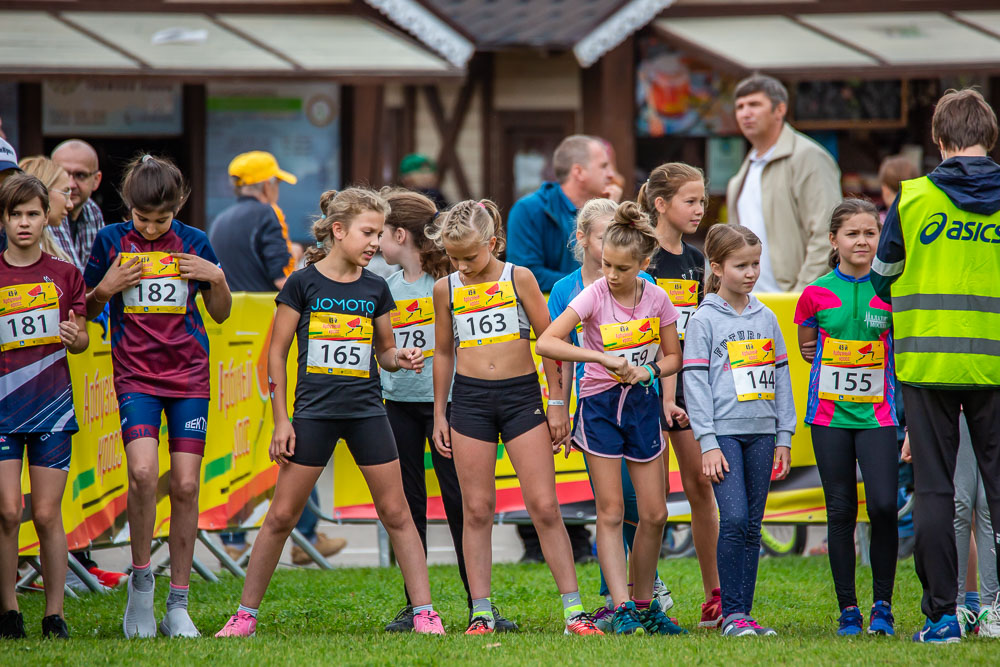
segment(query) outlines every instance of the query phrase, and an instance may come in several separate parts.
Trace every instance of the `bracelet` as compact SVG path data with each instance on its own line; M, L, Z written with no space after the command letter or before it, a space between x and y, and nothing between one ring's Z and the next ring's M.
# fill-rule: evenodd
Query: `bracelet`
M650 364L645 364L641 367L647 369L650 375L649 379L645 381L641 381L639 384L643 387L650 387L655 383L656 377Z
M661 370L656 362L654 361L649 364L651 367L655 372L655 376L658 380L661 374Z
M560 399L550 399L547 404L549 406L565 406L565 401Z

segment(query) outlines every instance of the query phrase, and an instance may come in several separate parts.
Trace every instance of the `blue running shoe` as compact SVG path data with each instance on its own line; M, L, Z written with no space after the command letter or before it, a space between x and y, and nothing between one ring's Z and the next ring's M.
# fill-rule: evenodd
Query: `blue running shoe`
M637 610L633 601L629 601L621 605L616 609L611 623L614 634L619 635L641 635L645 634L645 630L640 620Z
M662 611L659 600L655 598L651 600L649 608L638 612L639 619L648 634L655 635L679 635L688 634L687 630L682 628L677 625L668 617Z
M842 610L839 620L839 627L837 631L837 636L854 636L863 633L863 618L858 606L851 606Z
M932 623L928 618L922 630L914 634L912 638L914 642L943 644L948 643L957 643L961 641L962 634L960 626L955 615L943 615L937 623Z
M894 618L891 609L891 605L883 601L876 601L871 609L869 626L867 632L871 635L881 635L894 636Z

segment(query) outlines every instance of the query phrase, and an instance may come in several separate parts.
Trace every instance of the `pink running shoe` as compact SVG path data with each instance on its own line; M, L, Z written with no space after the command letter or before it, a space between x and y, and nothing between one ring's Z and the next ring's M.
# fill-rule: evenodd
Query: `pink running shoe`
M239 611L233 615L226 624L215 636L220 638L225 637L254 637L257 623L257 619L247 612Z
M417 633L444 635L445 633L442 622L437 612L430 610L425 610L414 615L413 626L413 631Z

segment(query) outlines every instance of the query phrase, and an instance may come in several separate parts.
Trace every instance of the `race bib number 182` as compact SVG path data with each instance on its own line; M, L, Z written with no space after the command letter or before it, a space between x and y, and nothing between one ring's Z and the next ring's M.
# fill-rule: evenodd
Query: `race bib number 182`
M738 401L771 400L775 399L775 360L774 343L772 339L756 339L750 340L728 342L727 347L732 375L734 380Z
M186 312L188 293L188 281L181 278L177 261L168 253L150 252L148 253L121 253L121 263L125 264L137 256L142 263L142 276L139 284L123 291L124 313L182 314Z
M60 342L59 331L59 307L56 286L52 283L14 285L0 288L0 350L3 351Z

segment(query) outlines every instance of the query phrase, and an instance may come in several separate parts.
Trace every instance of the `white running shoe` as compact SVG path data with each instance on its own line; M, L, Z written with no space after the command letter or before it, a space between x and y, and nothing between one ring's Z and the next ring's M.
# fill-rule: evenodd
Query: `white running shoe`
M979 636L984 637L996 638L1000 637L1000 593L992 604L982 606L978 619L979 629Z
M667 589L666 585L658 577L654 580L653 597L659 601L660 605L661 611L667 612L675 605L671 595L671 591Z
M978 623L978 617L967 607L963 605L956 606L956 617L963 637L969 632L975 633ZM990 607L984 606L981 611L981 615Z
M127 590L128 599L123 621L123 628L126 638L138 637L143 638L156 637L156 623L154 615L154 601L155 579L154 580L154 588L147 592L137 591L134 587L135 572L128 577Z
M197 638L201 636L197 628L194 624L190 617L187 609L182 607L178 607L167 611L159 626L160 633L167 637Z

